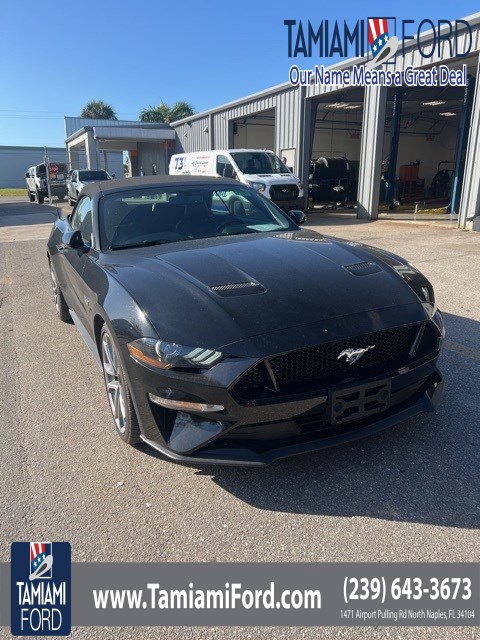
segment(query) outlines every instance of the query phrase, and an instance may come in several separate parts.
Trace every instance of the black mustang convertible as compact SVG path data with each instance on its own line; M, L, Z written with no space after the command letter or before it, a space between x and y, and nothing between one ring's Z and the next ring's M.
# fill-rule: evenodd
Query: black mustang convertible
M155 177L99 182L86 186L72 214L56 221L47 246L56 311L63 322L72 319L102 365L108 398L119 435L126 443L137 443L141 439L171 459L182 462L263 465L278 458L332 446L376 432L422 412L433 411L444 387L436 364L445 330L430 282L408 262L388 252L302 230L303 212L285 213L257 192L228 178Z

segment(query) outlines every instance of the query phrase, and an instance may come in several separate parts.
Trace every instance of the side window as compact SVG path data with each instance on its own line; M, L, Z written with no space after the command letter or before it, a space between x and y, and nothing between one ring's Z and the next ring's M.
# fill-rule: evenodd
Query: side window
M216 171L221 177L225 177L234 178L234 171L233 166L227 157L222 155L218 155L216 165Z
M91 243L92 225L92 211L91 200L87 195L80 200L73 213L71 220L71 227L75 230L80 230L84 242Z

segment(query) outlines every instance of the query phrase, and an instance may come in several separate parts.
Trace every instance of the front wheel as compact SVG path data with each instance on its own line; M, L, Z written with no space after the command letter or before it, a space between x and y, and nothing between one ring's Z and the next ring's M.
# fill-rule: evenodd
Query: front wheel
M29 190L31 189L27 189L27 196L30 202L34 202L35 200L35 195Z
M140 431L136 414L131 397L126 375L123 367L116 347L108 329L104 326L101 335L101 357L107 394L114 421L118 432L123 441L132 445L140 442Z
M53 267L52 263L50 261L50 273L52 290L57 314L62 322L71 322L71 316L67 305L64 298L56 277Z

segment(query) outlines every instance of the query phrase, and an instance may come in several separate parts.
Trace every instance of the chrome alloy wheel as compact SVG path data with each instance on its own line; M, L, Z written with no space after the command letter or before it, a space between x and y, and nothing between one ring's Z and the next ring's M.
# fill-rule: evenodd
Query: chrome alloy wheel
M108 333L104 333L102 339L102 363L110 406L116 426L121 434L125 433L126 423L126 407L125 392L122 379L119 374L116 351L111 338Z
M51 284L53 293L54 301L57 312L57 314L60 314L59 299L60 295L60 291L56 278L52 264L50 264L50 268Z

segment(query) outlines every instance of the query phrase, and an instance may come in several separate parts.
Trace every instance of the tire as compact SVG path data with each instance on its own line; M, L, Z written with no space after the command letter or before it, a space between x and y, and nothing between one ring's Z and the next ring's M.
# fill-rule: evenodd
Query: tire
M44 195L42 194L37 190L36 193L36 199L39 205L40 204L44 204Z
M133 445L140 442L140 430L127 379L117 348L108 328L104 325L102 329L100 341L100 357L104 374L107 396L115 425L120 438L128 444Z
M35 200L35 195L31 193L30 189L27 189L27 196L30 202L34 202Z
M69 323L73 321L70 314L69 309L66 303L59 285L51 261L49 263L50 269L50 273L51 283L55 306L57 315L62 322Z

